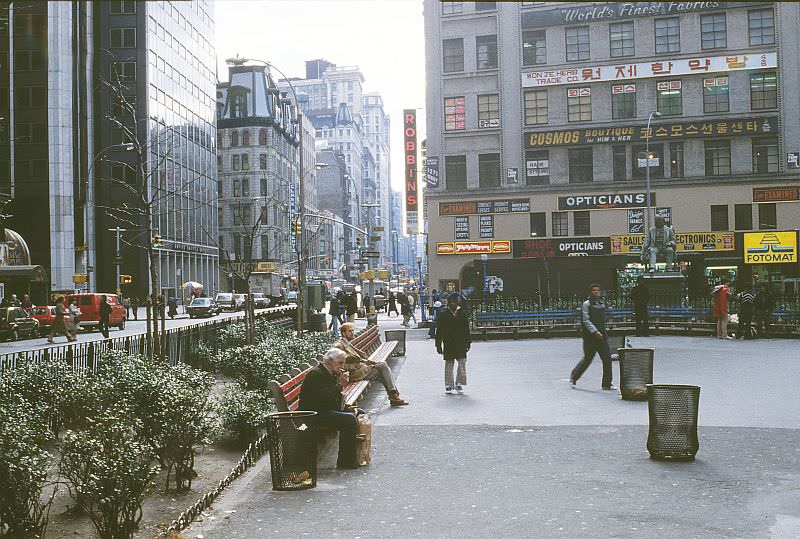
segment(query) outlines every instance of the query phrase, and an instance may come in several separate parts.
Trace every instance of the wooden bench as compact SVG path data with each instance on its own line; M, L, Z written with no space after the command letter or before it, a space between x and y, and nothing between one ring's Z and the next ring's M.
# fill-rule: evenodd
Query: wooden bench
M279 411L293 411L298 409L300 392L303 381L310 370L317 363L301 365L290 373L282 375L278 380L270 381L269 386L273 396L276 407ZM357 348L368 353L370 360L376 363L386 361L391 355L397 343L393 341L385 343L380 343L380 334L377 326L370 326L354 337L351 343ZM370 380L360 380L349 383L342 391L344 404L354 406L362 399L365 391L369 385Z

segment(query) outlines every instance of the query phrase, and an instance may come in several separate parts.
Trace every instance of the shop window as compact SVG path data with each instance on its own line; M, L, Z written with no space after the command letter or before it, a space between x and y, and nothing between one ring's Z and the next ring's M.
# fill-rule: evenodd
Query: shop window
M728 220L728 205L710 205L711 227L711 231L729 231Z
M778 141L777 137L761 137L752 139L752 160L754 173L770 173L779 171L778 148Z
M549 150L528 150L525 155L526 159L526 185L546 185L549 183L550 175Z
M575 236L588 236L591 234L590 229L590 211L574 211L573 214L573 227Z
M657 109L663 116L682 115L682 84L680 80L673 80L671 81L663 81L657 82Z
M452 131L465 130L466 128L465 115L465 96L458 96L456 97L446 97L444 101L444 109L445 131Z
M539 125L548 123L548 107L547 90L531 90L524 93L525 121L525 125Z
M777 107L777 77L775 71L767 71L767 72L750 73L750 83L751 105L752 110L768 109Z
M772 8L748 11L748 18L749 40L751 46L764 45L771 45L775 43L775 26L773 12Z
M735 230L753 230L752 208L752 204L734 204Z
M551 228L552 230L552 236L568 236L568 212L554 212L551 214L552 224Z
M631 56L635 54L634 24L631 20L626 22L614 23L609 25L610 50L610 56L613 58Z
M445 73L460 72L464 70L464 55L463 38L456 38L452 39L446 39L442 41L443 59L443 72Z
M680 21L678 17L671 17L673 18L657 19L654 22L655 46L655 52L660 54L663 53L673 53L680 52Z
M636 88L634 84L626 84L624 85L613 85L611 98L612 104L612 119L619 119L636 118Z
M530 237L546 237L546 214L547 213L543 212L530 213Z
M613 179L617 181L625 181L627 178L627 147L624 145L614 145L612 149L613 173Z
M488 69L493 69L498 67L498 58L497 35L490 35L486 36L476 36L476 47L477 69L481 70Z
M593 180L593 148L589 147L587 148L571 148L568 150L569 168L569 183L591 183Z
M663 151L664 149L662 144L651 144L649 148L650 158L651 163L650 170L650 178L664 178L664 160ZM632 147L632 151L636 161L633 168L633 179L646 179L646 145L637 145ZM657 160L657 164L651 162L655 159Z
M478 156L479 160L479 184L481 188L500 187L501 169L500 153L492 153L490 154L481 154Z
M545 30L523 30L522 35L522 47L523 65L528 66L545 64L547 62L546 45L546 34Z
M727 48L727 40L726 17L725 13L714 13L716 14L700 15L701 42L701 46L702 50L713 49Z
M705 158L705 175L710 176L730 175L731 171L730 140L713 140L704 142Z
M567 90L567 103L568 121L573 122L578 122L591 121L592 117L591 100L591 89L587 87L582 88L571 88Z
M445 156L445 184L447 190L466 189L467 185L466 156L464 155L457 155L453 156Z
M759 230L773 230L777 229L777 222L776 203L764 203L758 204L759 224Z
M705 113L729 112L729 81L728 77L711 78L703 79L703 101Z
M677 178L684 177L685 173L684 158L684 142L675 142L670 144L670 176L673 178Z
M590 55L589 26L581 26L579 27L565 28L566 54L567 61L571 61L588 60Z

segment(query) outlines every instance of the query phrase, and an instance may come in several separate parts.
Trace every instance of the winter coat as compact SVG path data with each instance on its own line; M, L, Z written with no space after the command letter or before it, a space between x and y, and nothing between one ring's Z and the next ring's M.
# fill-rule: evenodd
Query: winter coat
M344 367L350 374L349 380L352 382L365 379L371 371L373 367L365 361L368 357L365 353L354 346L346 339L342 338L334 344L334 347L344 351L347 355L345 361Z
M728 289L727 285L717 285L712 292L713 300L713 317L716 319L722 319L728 315Z
M321 363L309 371L302 383L299 400L300 400L298 409L321 412L324 411L341 411L343 401L342 392L342 388L337 382L336 377Z
M357 301L355 293L351 293L346 298L346 313L348 316L356 314L358 310Z
M469 325L465 311L459 308L454 313L448 308L444 308L439 314L437 321L437 325L435 335L435 339L437 350L443 350L443 359L448 360L463 358L467 358L467 353L471 345Z

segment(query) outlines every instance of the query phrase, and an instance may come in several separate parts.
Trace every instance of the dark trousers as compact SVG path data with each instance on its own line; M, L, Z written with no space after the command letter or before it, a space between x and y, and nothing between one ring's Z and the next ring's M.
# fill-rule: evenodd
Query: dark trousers
M574 381L578 381L583 374L590 365L595 355L599 353L603 364L602 387L606 388L611 386L612 380L612 361L610 355L610 351L606 335L602 341L596 340L595 336L583 336L583 357L579 363L572 369L571 378Z
M738 330L737 331L736 338L753 339L752 329L753 311L752 307L743 304L740 309L739 316Z
M338 453L337 466L351 466L355 464L356 452L356 436L357 420L355 415L351 413L332 411L319 412L315 419L315 426L333 428L339 431L339 448Z
M649 319L648 310L646 306L644 307L635 307L636 336L649 336Z
M99 323L99 329L102 334L105 338L109 338L109 316L100 316Z

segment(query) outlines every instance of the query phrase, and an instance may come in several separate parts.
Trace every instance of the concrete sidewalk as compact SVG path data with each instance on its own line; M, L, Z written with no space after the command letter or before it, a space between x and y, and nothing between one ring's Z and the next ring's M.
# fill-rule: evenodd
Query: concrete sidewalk
M469 381L466 395L444 395L441 360L424 330L411 330L397 385L412 404L402 408L387 408L381 387L370 389L369 407L381 409L375 416L372 465L354 471L320 470L317 489L290 493L272 492L266 457L232 487L213 508L213 517L186 530L187 537L223 538L327 536L336 537L633 537L800 537L800 399L795 388L799 369L796 340L724 341L702 337L660 337L633 339L635 345L656 347L655 382L700 384L700 450L694 463L666 463L650 460L646 451L647 403L620 401L618 393L601 391L599 358L573 390L568 386L568 373L580 355L579 339L474 342L468 363ZM385 329L396 324L381 317L378 323Z

